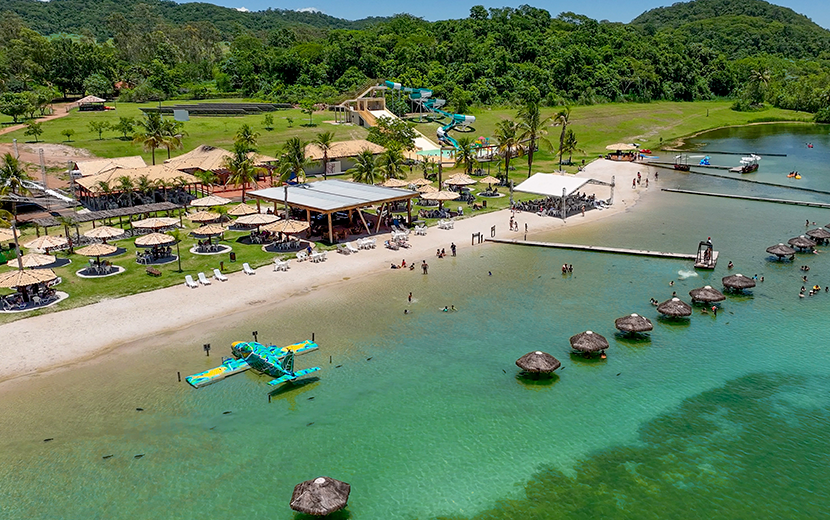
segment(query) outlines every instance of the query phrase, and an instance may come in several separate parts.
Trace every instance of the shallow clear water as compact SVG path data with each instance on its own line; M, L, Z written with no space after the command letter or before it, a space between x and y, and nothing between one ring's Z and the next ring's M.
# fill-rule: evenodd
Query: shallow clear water
M430 275L395 271L299 296L290 308L260 309L130 345L86 365L7 385L0 406L0 518L296 518L287 505L295 483L325 474L351 483L350 518L818 518L830 503L826 492L829 415L826 337L828 294L799 299L800 265L811 264L810 283L830 284L830 255L799 255L794 263L770 262L764 248L804 232L804 220L828 223L827 210L671 194L655 188L677 186L703 191L778 196L784 190L700 176L663 172L635 211L541 238L692 253L699 241L711 235L721 255L718 269L682 279L689 262L505 246L461 247L457 259L431 260ZM262 340L286 344L314 335L323 349L297 359L297 367L321 365L320 379L267 400L266 378L246 373L197 391L176 380L176 371L186 375L214 366L231 341L248 338L254 329ZM737 265L733 272L766 277L750 295L729 297L717 317L697 313L686 323L660 320L648 302L708 284L718 287L730 259ZM565 368L549 383L518 380L515 359L539 348L559 358ZM592 362L569 356L568 337L589 328L608 337L608 360ZM654 319L655 329L646 341L634 341L615 335L612 320L634 311ZM768 149L811 140L820 154L830 147L822 130L807 136L779 128ZM729 150L750 145L732 131L723 141L703 135L712 149ZM808 170L807 150L793 149L790 169ZM559 274L564 262L576 265L572 276ZM205 359L201 344L212 343L212 357ZM458 313L439 312L446 305L456 305ZM409 290L417 301L406 304Z

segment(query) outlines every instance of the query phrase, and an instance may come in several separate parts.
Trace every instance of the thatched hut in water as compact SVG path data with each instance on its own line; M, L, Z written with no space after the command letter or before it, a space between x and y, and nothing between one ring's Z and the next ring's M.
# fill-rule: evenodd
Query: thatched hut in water
M603 353L609 346L607 339L601 335L593 332L589 330L570 337L570 344L573 349L583 354Z
M788 240L788 244L792 246L801 250L808 250L814 248L817 243L806 236L802 235L801 236L795 237Z
M779 244L766 248L766 252L777 257L780 260L785 257L793 258L796 252L793 248L787 246L780 242Z
M757 283L751 278L738 273L733 275L727 276L722 278L722 282L725 288L729 290L738 291L755 287Z
M725 295L719 291L707 285L701 288L691 290L689 293L693 302L713 303L722 301L726 299Z
M516 361L516 365L525 372L533 374L552 374L556 369L560 368L561 364L555 357L547 353L540 351L535 351L524 355Z
M350 484L328 477L322 476L313 480L305 481L295 486L290 505L293 510L316 516L325 516L346 507L350 491Z
M622 332L630 334L647 332L653 330L653 323L648 319L635 313L622 317L615 320L615 327Z
M687 317L692 315L692 309L690 305L675 297L662 303L657 306L657 311L661 314L671 317Z
M811 239L815 240L819 243L826 243L829 238L830 240L830 233L826 229L820 228L816 228L806 232L806 236L810 237Z

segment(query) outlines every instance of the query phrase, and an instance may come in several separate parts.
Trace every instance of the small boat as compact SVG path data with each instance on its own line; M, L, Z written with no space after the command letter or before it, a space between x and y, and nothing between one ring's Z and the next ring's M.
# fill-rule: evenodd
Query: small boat
M787 176L789 178L801 179L801 174L800 176L799 172L793 171L794 172L790 172Z
M740 173L752 173L758 170L759 166L760 156L754 154L750 154L750 156L741 158L741 166L737 169L739 169Z

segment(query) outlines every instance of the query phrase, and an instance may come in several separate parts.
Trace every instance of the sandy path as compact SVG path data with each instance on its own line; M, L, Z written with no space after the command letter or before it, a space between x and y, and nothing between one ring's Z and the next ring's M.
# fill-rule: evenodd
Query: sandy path
M503 210L457 221L453 230L429 228L427 236L410 236L411 249L396 251L385 249L382 244L390 235L377 235L378 248L345 256L329 251L327 262L317 263L292 261L288 272L273 272L271 265L260 268L256 275L230 274L227 283L213 282L211 286L191 289L181 285L21 320L0 326L0 336L15 339L0 344L0 357L4 362L0 369L0 381L53 369L82 360L132 341L254 308L288 300L293 295L332 286L359 283L367 277L389 269L390 263L398 263L404 258L419 263L423 258L435 268L434 253L438 247L448 250L451 242L457 243L461 257L471 247L470 242L472 233L480 232L489 238L491 225L496 227L498 237L519 238L524 234L507 231L511 211ZM527 224L530 235L611 217L633 206L641 190L632 190L626 183L639 171L646 172L642 165L601 161L593 162L581 175L609 181L614 174L618 181L614 207L601 211L590 211L584 216L571 217L565 223L559 219L518 212L516 218L521 230ZM609 188L597 186L597 197L607 198Z

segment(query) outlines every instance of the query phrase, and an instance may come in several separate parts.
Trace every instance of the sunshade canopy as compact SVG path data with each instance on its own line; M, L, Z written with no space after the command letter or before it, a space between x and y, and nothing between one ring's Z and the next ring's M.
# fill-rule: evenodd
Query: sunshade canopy
M653 323L648 319L635 313L622 317L615 320L615 327L622 332L635 333L647 332L653 330Z
M409 182L409 185L420 186L431 184L431 181L427 179L423 178L419 178Z
M389 179L380 184L380 186L394 188L400 188L408 186L411 183L407 181L399 179Z
M170 235L162 233L150 233L136 238L135 243L138 246L145 247L149 247L171 243L176 240Z
M106 244L91 244L91 245L78 249L74 252L81 255L91 257L98 257L108 255L113 253L117 251L117 247L112 245Z
M638 148L636 145L628 143L617 143L606 146L606 149L612 151L622 151L637 150Z
M434 193L439 191L438 188L430 184L426 184L428 185L423 185L417 188L418 192L423 194L428 193Z
M271 214L256 213L252 214L243 216L237 218L235 222L239 224L248 225L263 225L270 224L279 220L279 216Z
M689 293L693 301L708 303L712 303L725 300L727 298L721 292L707 285L701 288L691 290Z
M319 516L327 515L346 507L350 491L350 484L328 477L318 477L318 478L300 483L295 488L291 499L290 506L293 510L312 515Z
M287 203L291 206L326 213L369 206L387 202L410 199L417 196L417 192L396 188L391 188L341 180L325 180L306 184L287 187ZM276 202L285 202L286 187L274 187L249 192L250 197Z
M741 274L736 274L728 276L722 278L722 282L725 287L731 289L737 289L739 290L751 288L756 286L756 282L751 278L745 276Z
M478 180L479 183L488 184L497 184L501 182L500 180L494 177L490 176L486 176Z
M609 344L606 338L601 335L589 330L575 335L570 338L570 343L573 349L586 353L596 352L604 350L608 348Z
M444 190L440 191L423 193L421 197L422 199L429 200L445 201L457 199L461 197L460 193Z
M56 262L56 257L49 255L34 253L30 253L23 255L19 258L14 258L8 261L6 265L17 267L22 263L23 268L29 268L40 267L52 264Z
M61 247L68 243L67 238L45 235L24 244L24 248L30 249L45 250L50 248Z
M536 173L531 177L524 181L514 188L515 191L559 198L563 196L563 190L566 197L578 191L591 180L587 178L571 177L556 174Z
M310 227L308 223L304 221L290 220L281 220L279 221L262 227L262 229L273 233L278 232L289 234L301 233Z
M169 217L153 217L131 223L134 228L155 229L176 225L179 221L177 219Z
M186 218L193 222L211 222L218 219L222 216L218 213L207 211L199 211L188 215L187 214Z
M209 224L196 229L192 233L193 235L204 236L214 236L219 235L225 232L225 228L221 225L217 224Z
M561 363L553 356L547 353L540 351L535 351L524 355L516 361L516 365L524 371L534 373L551 373L560 367Z
M692 309L690 305L675 297L662 303L657 306L657 311L664 315L674 317L686 317L692 315Z
M242 203L236 206L228 211L228 215L235 216L241 216L253 214L259 212L256 208L250 205Z
M225 205L231 202L231 200L220 196L210 195L210 196L194 199L190 204L190 206L197 207L209 207L220 206Z
M90 238L105 239L109 239L120 236L124 235L125 231L121 229L109 226L99 226L83 233L84 236Z
M40 269L38 270L16 270L5 272L0 275L0 287L6 288L26 286L47 282L56 279L57 275L50 269Z
M779 257L795 255L796 251L790 247L786 245L780 243L766 249L766 252Z

